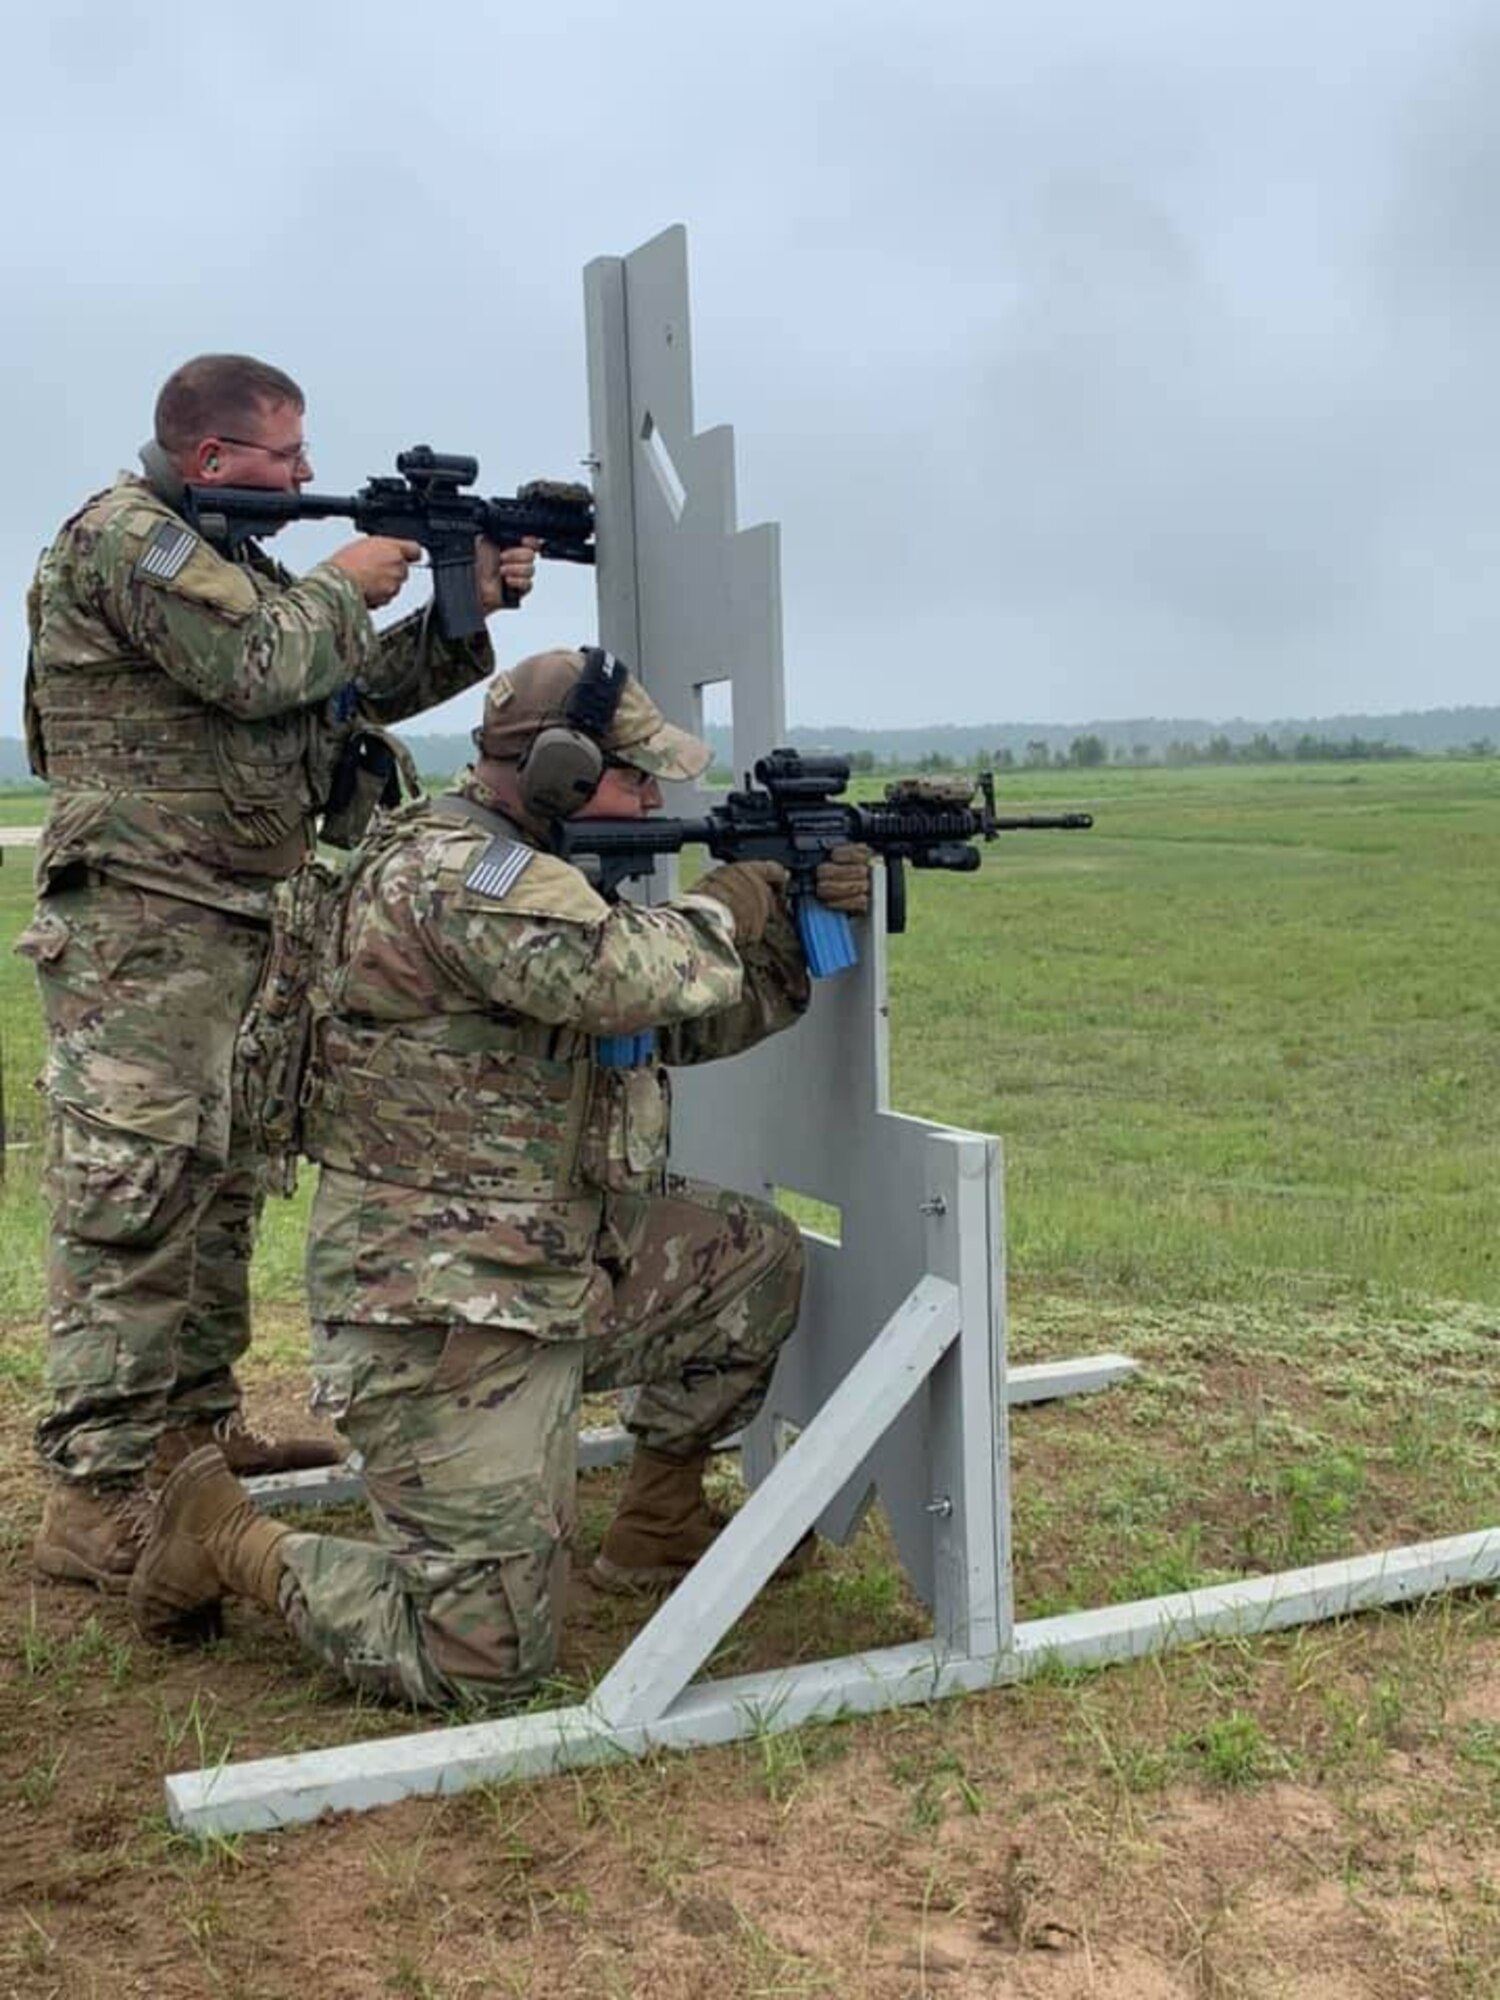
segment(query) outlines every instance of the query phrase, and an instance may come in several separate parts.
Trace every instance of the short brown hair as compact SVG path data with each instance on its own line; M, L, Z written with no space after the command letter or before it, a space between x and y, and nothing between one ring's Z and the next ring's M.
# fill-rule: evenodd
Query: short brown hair
M156 440L169 452L181 452L222 430L244 429L258 420L261 405L290 402L299 410L305 409L305 397L299 385L283 371L246 355L209 353L190 360L177 369L164 384L156 401L154 424Z

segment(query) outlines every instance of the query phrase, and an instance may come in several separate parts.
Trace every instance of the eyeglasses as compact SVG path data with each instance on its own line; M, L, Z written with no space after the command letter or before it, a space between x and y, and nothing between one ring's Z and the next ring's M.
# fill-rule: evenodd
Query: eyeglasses
M310 442L304 439L294 444L285 446L271 446L255 440L250 440L219 433L219 442L226 444L261 451L278 462L290 466L310 462Z

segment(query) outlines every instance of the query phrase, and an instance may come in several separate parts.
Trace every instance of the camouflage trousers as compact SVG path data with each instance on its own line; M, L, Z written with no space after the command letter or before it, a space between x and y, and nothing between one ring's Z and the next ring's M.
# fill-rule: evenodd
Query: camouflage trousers
M52 1219L48 1275L48 1382L52 1405L37 1428L38 1449L57 1473L78 1480L111 1481L134 1477L150 1463L163 1427L215 1421L238 1406L232 1369L249 1339L248 1269L263 1193L263 1172L232 1116L232 1070L237 1029L256 984L268 941L263 927L209 908L98 879L45 897L16 948L36 966L49 1045L43 1086L48 1100L47 1196Z
M765 1203L674 1177L663 1195L633 1199L612 1216L612 1234L631 1248L611 1272L614 1300L601 1335L586 1341L555 1343L488 1326L317 1325L314 1330L314 1405L329 1410L361 1457L378 1543L299 1533L286 1542L281 1608L306 1647L358 1687L423 1705L483 1706L531 1691L554 1668L573 1529L578 1411L581 1393L639 1385L628 1423L637 1440L669 1456L692 1457L754 1416L781 1345L795 1324L802 1286L802 1245L794 1225Z

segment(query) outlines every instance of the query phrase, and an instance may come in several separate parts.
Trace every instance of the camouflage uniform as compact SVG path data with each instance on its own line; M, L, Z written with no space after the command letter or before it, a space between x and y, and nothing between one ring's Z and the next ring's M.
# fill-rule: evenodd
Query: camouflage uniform
M478 826L435 803L394 814L357 858L347 896L306 1139L321 1168L307 1255L317 1397L361 1455L381 1545L293 1533L282 1546L281 1608L305 1644L357 1684L422 1703L480 1702L530 1689L551 1669L572 1522L577 1408L582 1390L642 1383L628 1422L640 1445L687 1459L752 1416L800 1300L801 1248L797 1230L768 1205L666 1175L670 1065L728 1056L795 1020L807 1002L806 966L783 907L760 942L737 950L730 914L707 895L652 909L603 902L576 868L524 845L499 819ZM656 1055L629 1069L601 1066L594 1038L656 1029Z
M493 667L487 638L452 644L431 638L421 615L378 635L352 578L326 562L296 581L254 549L231 562L196 537L154 485L126 474L67 521L40 563L30 596L26 726L33 766L54 788L38 859L37 915L16 946L37 968L48 1036L49 1192L53 1220L49 1283L49 1412L37 1430L40 1450L60 1475L97 1484L132 1480L148 1466L163 1426L211 1422L237 1407L232 1367L248 1341L247 1264L262 1194L261 1173L232 1113L231 1070L235 1033L265 956L271 888L308 853L313 819L351 719L391 722L463 690Z

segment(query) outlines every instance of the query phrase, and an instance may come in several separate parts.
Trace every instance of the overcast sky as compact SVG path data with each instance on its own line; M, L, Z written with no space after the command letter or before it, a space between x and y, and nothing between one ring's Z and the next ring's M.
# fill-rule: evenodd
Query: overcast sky
M741 522L781 521L791 722L1068 721L1160 714L1262 718L1494 702L1500 634L1500 12L1482 0L971 0L537 5L262 4L252 9L62 2L7 15L0 124L6 271L4 418L10 473L0 498L0 734L19 733L25 587L38 550L69 511L134 457L162 377L188 354L221 347L263 354L304 382L319 488L346 490L416 439L480 456L485 491L575 470L588 444L581 267L682 221L688 228L698 424L736 426ZM587 634L593 603L585 575L550 567L526 611L494 628L507 655ZM291 545L303 563L336 544L323 527ZM436 712L436 726L467 726L471 702Z

